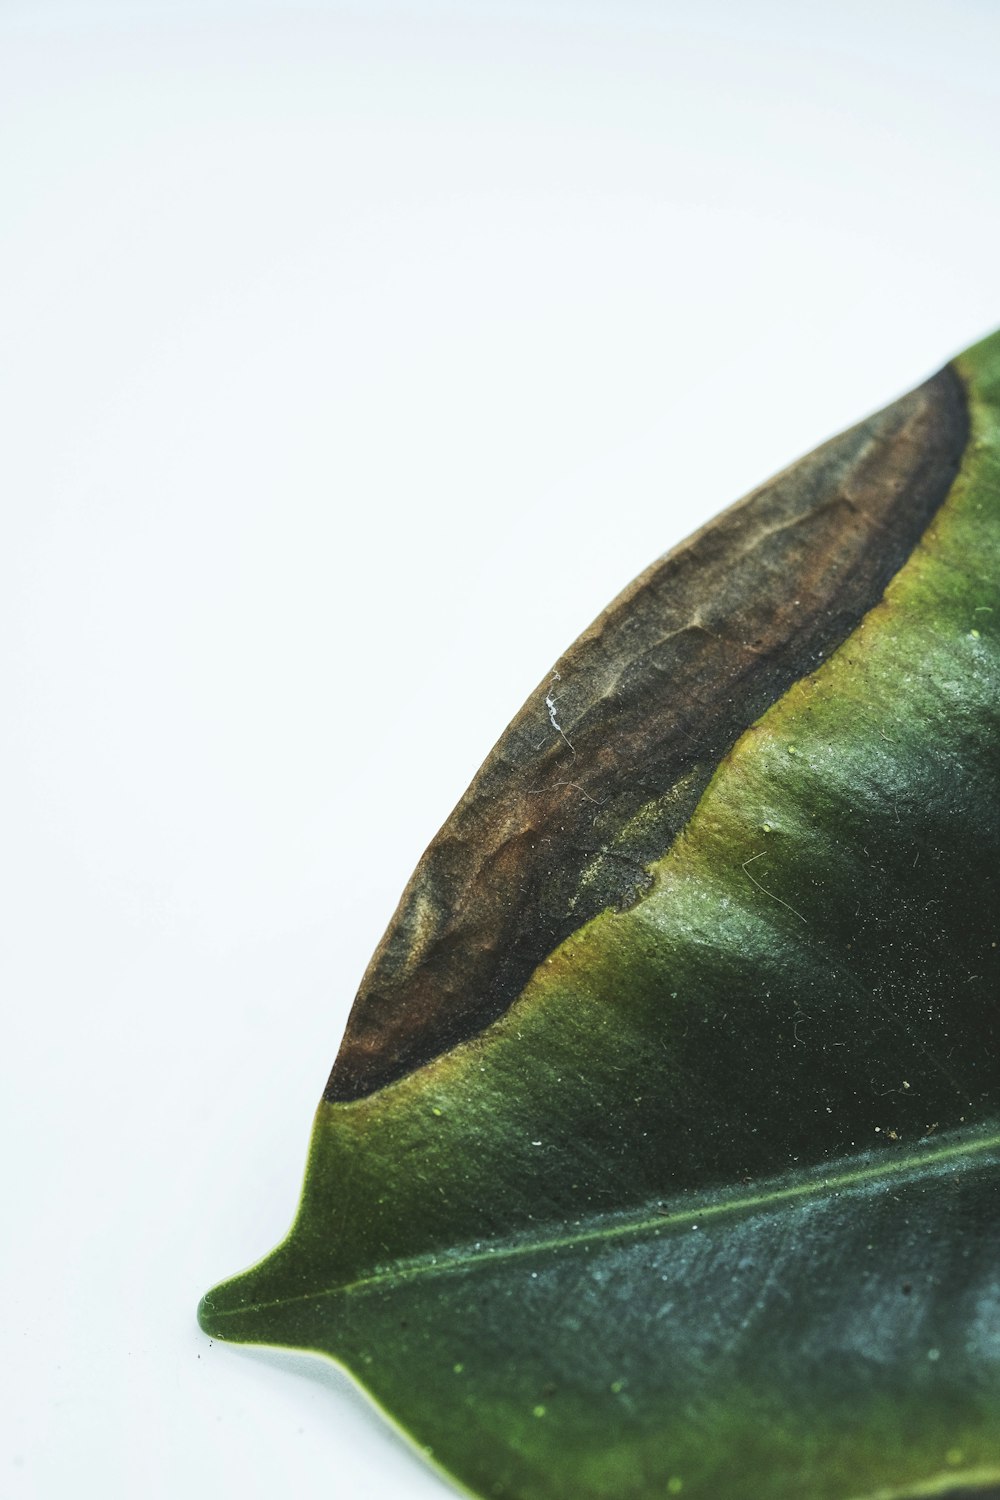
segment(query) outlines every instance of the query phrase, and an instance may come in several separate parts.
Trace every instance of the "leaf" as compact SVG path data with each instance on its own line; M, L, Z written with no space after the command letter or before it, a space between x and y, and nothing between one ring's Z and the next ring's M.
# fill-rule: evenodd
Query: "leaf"
M318 1350L342 1363L441 1468L477 1495L505 1500L804 1500L1000 1497L1000 1059L996 1024L1000 971L1000 334L971 350L922 388L796 464L643 575L569 651L507 731L419 866L365 977L315 1126L300 1212L286 1241L258 1266L207 1294L199 1318L212 1336Z

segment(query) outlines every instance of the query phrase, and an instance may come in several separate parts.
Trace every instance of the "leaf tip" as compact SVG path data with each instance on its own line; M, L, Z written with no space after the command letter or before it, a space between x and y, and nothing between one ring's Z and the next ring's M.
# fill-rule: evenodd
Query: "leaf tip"
M208 1291L199 1301L196 1312L197 1322L202 1331L211 1337L233 1341L240 1341L239 1314L247 1312L248 1299L241 1286L245 1278L239 1277L221 1283Z

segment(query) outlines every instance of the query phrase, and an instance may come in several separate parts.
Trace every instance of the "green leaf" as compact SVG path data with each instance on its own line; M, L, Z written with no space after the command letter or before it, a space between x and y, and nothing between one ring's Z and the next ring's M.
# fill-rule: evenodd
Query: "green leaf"
M621 1500L679 1495L695 1500L915 1500L918 1495L1000 1497L1000 1062L996 1022L1000 977L1000 335L909 396L794 466L645 574L560 661L509 729L421 863L364 980L315 1127L300 1210L288 1239L258 1266L207 1294L199 1317L212 1336L314 1349L344 1364L440 1467L477 1495L513 1500Z

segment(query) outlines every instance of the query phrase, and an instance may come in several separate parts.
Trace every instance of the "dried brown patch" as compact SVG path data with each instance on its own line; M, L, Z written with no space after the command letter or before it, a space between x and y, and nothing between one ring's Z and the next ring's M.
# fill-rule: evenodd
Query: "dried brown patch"
M363 979L325 1097L342 1101L368 1094L481 1031L509 1007L538 963L569 934L606 908L625 908L644 892L647 864L663 855L691 815L712 773L743 731L849 636L909 555L951 487L969 434L964 391L949 367L920 388L802 459L733 507L641 575L572 646L510 725L419 864Z

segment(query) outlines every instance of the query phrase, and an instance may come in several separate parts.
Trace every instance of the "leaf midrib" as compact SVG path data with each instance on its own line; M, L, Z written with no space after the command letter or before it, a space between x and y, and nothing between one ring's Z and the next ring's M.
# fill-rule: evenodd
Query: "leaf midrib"
M818 1169L799 1181L788 1183L786 1179L773 1179L757 1193L723 1198L673 1210L644 1208L641 1214L615 1223L604 1222L554 1235L534 1236L522 1232L509 1240L482 1242L461 1250L399 1261L350 1282L212 1312L214 1319L239 1316L365 1290L382 1285L459 1272L475 1267L620 1239L653 1231L658 1234L708 1220L752 1212L767 1212L792 1202L868 1186L882 1179L894 1182L919 1177L954 1162L970 1167L982 1164L981 1159L1000 1147L1000 1131L989 1135L946 1143L926 1152L888 1159L884 1157L865 1166L833 1171Z

